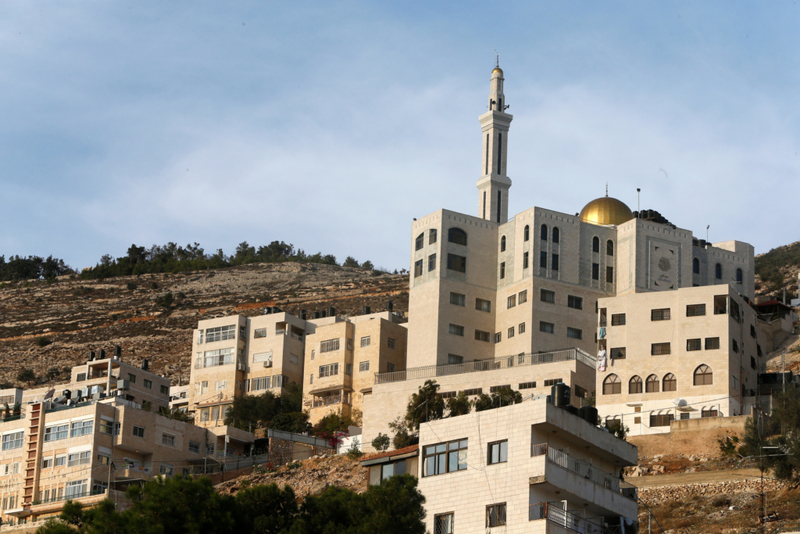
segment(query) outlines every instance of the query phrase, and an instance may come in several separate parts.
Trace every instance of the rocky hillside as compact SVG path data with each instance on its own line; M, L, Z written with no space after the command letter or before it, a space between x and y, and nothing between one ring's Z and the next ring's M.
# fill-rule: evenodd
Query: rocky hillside
M768 295L779 296L785 288L788 296L795 298L798 296L797 276L800 271L800 241L773 249L766 253L757 255L755 259L756 275L756 291L758 295Z
M190 376L191 333L199 320L238 313L248 316L262 314L264 306L277 306L296 315L301 308L311 312L333 306L338 314L360 314L365 305L375 311L385 310L388 300L393 301L395 311L406 314L408 303L408 277L332 265L285 263L265 263L215 270L175 274L154 274L83 281L69 275L52 282L32 281L0 284L0 349L3 355L0 365L0 383L21 384L16 378L22 369L32 369L36 377L30 385L42 385L64 381L70 367L85 360L89 351L104 349L110 354L116 344L122 347L124 360L138 362L145 358L150 359L152 371L169 377L175 385Z

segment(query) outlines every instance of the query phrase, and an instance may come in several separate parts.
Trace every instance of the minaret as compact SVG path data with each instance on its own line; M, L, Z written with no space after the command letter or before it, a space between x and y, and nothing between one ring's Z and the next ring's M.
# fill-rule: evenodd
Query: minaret
M491 76L488 112L479 117L483 135L483 155L482 164L483 176L478 180L477 185L479 192L479 212L481 218L499 223L505 223L508 219L508 191L512 182L506 175L507 150L508 142L508 132L513 116L504 112L509 106L505 104L505 100L503 92L503 72L499 67L499 61Z

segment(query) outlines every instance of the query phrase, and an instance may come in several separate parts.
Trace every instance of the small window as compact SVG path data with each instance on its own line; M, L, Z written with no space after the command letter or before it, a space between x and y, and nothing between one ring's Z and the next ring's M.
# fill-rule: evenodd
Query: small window
M567 303L568 307L581 310L583 307L583 298L578 296L568 295L568 301Z
M433 476L467 469L468 445L468 439L461 439L448 442L431 445L423 447L423 458L422 459L423 477ZM466 395L481 393L471 393L471 390L465 390Z
M547 241L548 237L548 230L547 226L548 225L542 224L540 228L540 239L546 241Z
M699 337L695 339L687 339L687 346L686 350L689 351L697 351L701 350L702 346L702 341Z
M447 268L454 271L459 272L466 273L466 257L461 256L453 254L448 254L448 261Z
M598 263L593 263L592 266L592 279L595 280L599 280L599 267L600 267Z
M449 333L453 335L462 336L463 338L464 334L464 327L460 325L453 324L449 324Z
M677 380L674 374L668 372L663 379L663 392L672 392L677 391Z
M543 251L541 252L540 253L540 268L547 268L547 252Z
M733 339L731 340L732 344L732 350L734 353L738 353L739 352L739 348L737 340Z
M626 324L626 314L622 313L624 314L612 314L611 323L612 326L621 326Z
M613 359L626 359L626 347L618 347L616 348L611 348L610 353L610 358Z
M528 253L527 251L523 253L523 269L525 269L529 268L529 251Z
M612 240L608 240L607 243L607 255L609 256L613 256L614 254L614 244Z
M419 250L423 248L424 244L424 233L420 233L417 237L415 241L415 250Z
M260 328L254 330L254 338L256 339L261 338L265 338L267 335L267 328Z
M438 235L437 229L430 229L429 232L429 244L433 244L437 242L437 239Z
M743 282L743 272L741 268L737 268L736 273L736 281L738 284L742 284Z
M371 336L362 336L360 340L360 347L362 348L369 347L371 344Z
M648 377L646 381L646 393L655 393L659 392L659 385L660 383L657 376L653 374Z
M368 361L365 361L359 362L359 372L365 372L369 371L370 365L370 361L366 360Z
M600 242L599 237L595 236L592 241L592 251L596 253L600 253Z
M674 420L674 414L655 414L651 413L650 418L650 427L661 427L670 426L670 422Z
M448 356L447 363L451 365L458 364L462 364L463 362L463 356L456 355L452 354L448 354Z
M133 384L134 383L136 383L136 375L129 373L128 374L128 381Z
M518 293L518 304L522 304L527 302L527 290L524 290Z
M467 244L467 234L462 230L458 228L450 228L448 232L448 241L455 244L466 246Z
M651 344L651 355L668 355L671 353L670 342L664 343L655 343Z
M435 515L434 518L434 534L454 534L454 513L450 511L450 513Z
M716 409L708 408L702 408L701 413L701 418L716 417L718 417L718 412Z
M551 255L551 267L553 271L558 271L559 269L559 255L555 253Z
M548 322L540 321L540 332L552 334L554 333L554 324Z
M502 334L500 333L495 333L494 338L494 342L496 343L500 343L502 340Z
M436 253L429 255L428 260L428 271L430 272L435 270L436 268Z
M548 379L544 380L544 385L545 387L549 387L555 385L559 383L563 383L563 382L562 378L554 378L552 379Z
M320 352L323 353L329 352L338 351L340 347L340 338L325 340L320 343Z
M613 267L607 265L606 270L606 282L609 283L613 283L614 281Z
M506 236L502 236L501 238L500 247L500 252L505 252L506 250Z
M555 303L555 292L550 290L545 289L541 289L540 294L540 301L548 303Z
M200 451L201 443L196 441L189 441L188 447L188 451L194 453L198 453L199 455Z
M530 229L529 225L526 225L524 228L524 233L523 231L524 236L524 240L525 242L529 241L530 237Z
M488 332L483 331L475 329L475 339L479 341L488 342L490 341L490 336L492 335Z
M488 505L486 508L486 527L489 528L507 525L506 524L506 503Z
M505 262L501 262L500 267L500 276L499 274L500 279L504 279L505 277Z
M422 276L423 272L423 260L418 260L415 262L414 271L414 277L418 277Z
M451 292L450 295L450 304L461 306L465 306L465 295L459 293Z
M696 274L700 274L700 262L698 258L693 258L693 273Z
M487 457L489 466L490 465L507 462L508 448L508 441L507 440L491 443L488 446L488 452Z
M533 382L528 382L520 383L519 382L518 389L522 390L523 389L532 389L536 388L536 383L534 380Z
M728 313L727 312L727 295L719 295L714 297L714 315L724 314Z
M143 427L137 426L133 426L132 433L133 431L133 435L137 437L144 438L145 432L145 428Z
M526 323L523 322L518 325L518 333L520 334L524 334L526 330Z
M612 373L605 378L603 382L603 395L621 394L621 383L618 376Z
M390 349L396 349L396 340L393 338L389 338L391 337L387 338L387 347Z
M516 294L512 295L507 298L507 307L508 309L512 308L516 306Z
M711 368L704 364L697 367L694 372L694 386L713 385L713 374Z
M692 305L687 305L686 312L686 317L702 316L706 315L706 311L705 304L696 304Z
M152 381L147 379L144 379L143 382L144 387L148 389L152 389Z
M583 330L570 327L568 327L567 330L567 336L568 338L577 339L582 339L582 331Z
M160 393L165 395L169 394L169 387L165 385L161 385L160 388Z
M507 338L509 339L514 337L515 333L515 327L511 326L513 327L508 328L507 334Z
M754 325L750 325L750 334L752 338L757 338L755 326Z
M639 376L635 375L629 380L629 394L641 394L643 389L642 380Z
M559 228L555 227L554 227L552 231L552 242L555 243L559 243L560 241L560 233Z
M162 442L161 440L162 445L173 447L175 446L175 436L173 435L164 433L163 435L162 433Z
M670 308L664 309L655 309L651 310L651 321L655 321L670 320Z
M723 279L722 278L722 267L720 263L715 264L715 278L719 280Z
M486 312L491 312L491 301L479 298L476 298L476 310Z

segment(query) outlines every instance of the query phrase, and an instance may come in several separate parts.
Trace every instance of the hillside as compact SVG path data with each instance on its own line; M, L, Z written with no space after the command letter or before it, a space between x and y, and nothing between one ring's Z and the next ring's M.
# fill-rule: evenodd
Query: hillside
M787 294L797 298L797 276L800 271L800 241L794 243L773 249L766 253L757 255L755 259L756 277L756 290L758 295L779 295L783 289L787 289Z
M408 303L408 278L404 275L392 275L333 265L286 263L261 263L221 269L173 274L153 274L108 278L101 280L81 280L68 274L53 281L29 281L0 284L0 350L4 354L0 371L0 383L20 383L15 379L22 368L31 368L37 376L36 385L60 382L67 378L66 369L85 360L90 350L112 352L115 345L122 346L124 360L138 362L145 358L151 362L151 371L169 377L174 384L188 380L190 372L191 333L199 320L239 313L248 316L260 315L264 306L276 306L299 315L300 308L312 312L334 306L338 315L361 313L364 306L370 306L373 311L385 310L387 301L393 301L395 311L406 314ZM166 304L168 292L173 295L173 303L167 307L156 302Z

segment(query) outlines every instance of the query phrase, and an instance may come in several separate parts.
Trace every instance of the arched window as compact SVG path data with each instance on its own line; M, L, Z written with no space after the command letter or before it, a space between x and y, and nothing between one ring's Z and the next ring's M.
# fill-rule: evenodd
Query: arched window
M502 236L501 239L500 247L500 251L503 252L506 250L506 236Z
M701 418L713 417L717 417L719 414L718 410L712 407L703 407L701 410Z
M700 262L698 258L694 258L693 261L693 273L696 274L700 274Z
M663 381L663 386L662 390L665 392L672 391L677 391L677 381L675 375L671 373L669 373L664 376Z
M642 379L638 375L634 375L629 382L629 394L638 394L642 393Z
M558 228L554 227L552 231L552 242L555 243L559 243L560 236L560 232Z
M448 241L457 244L467 246L467 235L464 231L459 228L449 228L448 235Z
M659 392L659 381L658 377L654 374L647 377L646 384L646 393L655 393Z
M600 249L600 241L599 239L597 236L593 237L592 248L593 252L599 253Z
M547 225L543 224L542 223L540 230L540 236L541 240L545 240L545 242L548 238L548 230Z
M524 240L525 242L529 241L530 237L530 229L529 225L526 225L524 228Z
M424 244L424 232L420 234L416 237L415 244L415 250L419 250L423 248Z
M603 382L603 395L617 394L621 394L621 382L619 378L616 374L609 374Z
M736 279L737 283L741 284L743 281L743 273L741 268L737 268L736 273Z
M721 280L722 278L722 267L720 263L715 264L715 278Z
M696 386L709 385L713 384L713 374L711 369L707 365L703 364L695 368L694 375L694 385Z
M607 255L609 256L613 256L614 254L614 244L612 240L608 240L607 243Z

